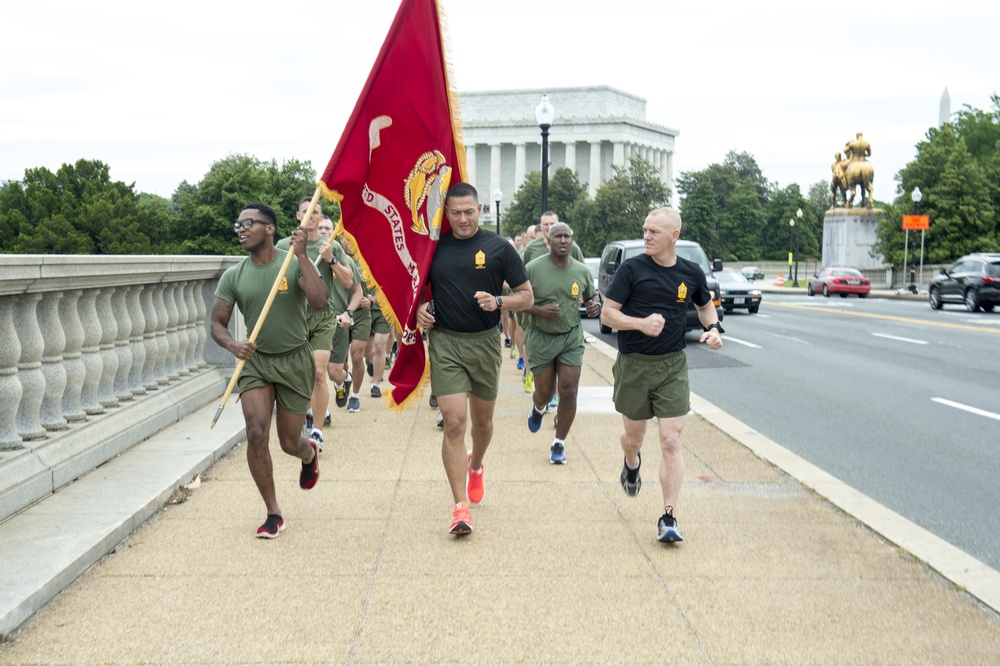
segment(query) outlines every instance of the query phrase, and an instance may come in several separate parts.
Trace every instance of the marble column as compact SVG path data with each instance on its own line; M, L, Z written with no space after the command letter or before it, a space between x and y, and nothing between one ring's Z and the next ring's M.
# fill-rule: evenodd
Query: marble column
M490 173L490 183L489 187L494 188L500 186L501 182L501 147L499 143L490 144L490 162L491 166ZM486 193L481 193L481 198L486 198Z
M0 296L0 451L21 449L24 443L15 427L15 420L22 395L22 389L18 374L17 364L21 354L21 347L13 323L13 308L15 299L21 296Z
M592 199L595 196L601 181L601 141L590 141L590 163L589 186L589 195Z
M130 346L131 331L133 326L128 308L128 293L131 288L123 286L116 289L111 302L112 309L117 325L114 347L118 364L113 387L115 397L120 401L131 401L134 397L129 387L129 381L133 359L133 355Z
M18 376L22 389L22 393L15 420L17 430L22 439L26 441L46 437L46 432L40 421L40 410L45 390L45 379L41 369L41 364L44 348L41 332L37 318L37 306L42 294L24 294L19 296L15 302L13 313L14 326L20 345L20 357L17 364Z
M129 346L132 352L132 364L129 372L128 387L133 396L146 395L146 389L143 383L143 377L146 361L146 346L144 340L144 333L146 326L146 322L141 305L141 294L145 285L137 284L129 288L127 296L127 304L131 326L129 337Z
M112 287L105 287L100 290L96 300L96 310L101 331L100 335L99 348L103 366L98 389L98 402L107 409L119 406L119 402L114 393L115 380L118 370L118 359L115 349L115 339L117 335L118 327L111 304L116 288Z
M81 402L81 394L86 377L86 368L82 358L81 350L85 336L79 313L79 300L84 290L71 290L64 293L59 305L59 315L65 338L62 364L66 373L66 387L62 399L62 415L71 423L86 421L86 414Z
M38 307L38 320L43 342L43 351L41 361L41 371L46 384L40 412L41 425L48 431L68 430L68 423L62 413L62 403L67 384L67 374L63 361L63 354L66 347L66 336L60 320L59 310L63 292L47 292Z
M623 147L623 164L627 164L634 152L635 147L634 144L629 143L625 143Z
M515 187L519 187L524 179L526 171L526 145L522 142L515 145Z
M625 165L624 156L624 144L621 142L613 142L612 164L621 167Z
M465 175L465 181L476 187L476 146L474 145L466 145L466 158L467 172Z
M575 141L570 141L565 144L565 163L567 168L574 172L577 172L576 159L576 145Z

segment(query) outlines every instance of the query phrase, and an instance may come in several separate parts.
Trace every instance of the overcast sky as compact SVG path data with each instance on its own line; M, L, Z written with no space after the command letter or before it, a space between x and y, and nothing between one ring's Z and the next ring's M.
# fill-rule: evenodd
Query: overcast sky
M766 178L783 186L828 181L833 154L859 130L872 145L876 198L892 199L895 173L914 157L914 146L937 121L941 92L950 90L952 112L966 104L989 110L991 93L1000 92L1000 57L995 47L1000 4L985 1L907 2L872 0L858 3L629 0L440 0L448 18L455 83L460 91L607 85L647 98L647 120L678 130L674 172L702 169L734 150L754 154ZM267 1L173 0L169 2L32 0L5 7L0 59L0 181L22 178L26 167L57 167L84 157L108 163L113 178L168 198L182 180L197 183L213 163L231 153L248 153L265 160L307 159L321 173L336 145L398 7L398 0L311 0ZM551 136L558 138L558 109Z

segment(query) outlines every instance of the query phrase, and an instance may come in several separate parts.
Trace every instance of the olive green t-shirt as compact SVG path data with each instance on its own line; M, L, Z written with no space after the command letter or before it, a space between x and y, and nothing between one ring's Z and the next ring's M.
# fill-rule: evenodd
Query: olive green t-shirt
M300 285L302 275L297 258L293 257L255 342L260 353L274 355L289 352L307 343L308 331L306 320L307 297ZM261 265L253 263L249 257L226 270L220 279L215 293L217 297L227 302L236 304L245 317L247 332L252 331L255 326L287 253L278 249L272 262Z
M528 324L546 333L559 334L568 332L580 323L579 306L580 296L586 301L595 295L591 270L583 263L571 258L568 268L560 268L553 263L550 256L547 254L528 262L525 268L532 286L535 306L553 303L559 304L559 315L555 320L531 314L528 315Z
M317 266L319 274L328 288L328 308L334 308L334 285L340 286L333 272L331 265L321 259ZM315 241L307 241L306 251L310 261L315 262L320 255L320 247L329 240L319 236ZM331 245L334 258L341 263L346 263L347 257L346 253L339 242L333 241ZM286 237L276 242L276 247L286 251L290 251L290 237Z
M549 255L549 249L543 238L537 238L529 243L524 249L522 255L522 259L525 265L540 256ZM571 250L570 257L584 264L584 256L581 250L574 240Z

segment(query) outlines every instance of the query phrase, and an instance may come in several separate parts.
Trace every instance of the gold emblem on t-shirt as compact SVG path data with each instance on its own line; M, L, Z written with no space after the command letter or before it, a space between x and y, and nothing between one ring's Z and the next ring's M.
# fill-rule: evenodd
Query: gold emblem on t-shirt
M572 283L571 295L575 298L579 296L580 289L579 286L577 282Z
M283 275L279 285L279 292L283 293L287 293L288 289L288 285L287 278Z
M475 259L476 263L476 269L485 269L485 261L486 263L485 253L481 250L477 252Z
M687 295L688 289L685 283L682 282L679 286L677 292L677 302L681 303L685 302Z

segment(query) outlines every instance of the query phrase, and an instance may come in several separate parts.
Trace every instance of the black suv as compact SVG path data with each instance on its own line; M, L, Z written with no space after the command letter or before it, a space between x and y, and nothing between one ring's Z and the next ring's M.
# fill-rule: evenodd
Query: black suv
M602 301L617 269L626 260L645 253L645 245L642 239L612 241L605 246L600 259L598 281L598 288ZM677 255L698 264L706 274L708 286L720 323L723 319L724 314L720 298L719 285L712 271L722 271L722 262L718 259L711 265L702 247L696 241L678 240L676 246ZM703 329L692 301L686 313L686 332ZM602 333L608 334L613 330L602 323L600 327Z
M990 312L1000 301L1000 253L972 253L961 258L934 278L929 287L929 304L934 309L940 309L944 303L963 303L968 311L974 312L980 309Z

